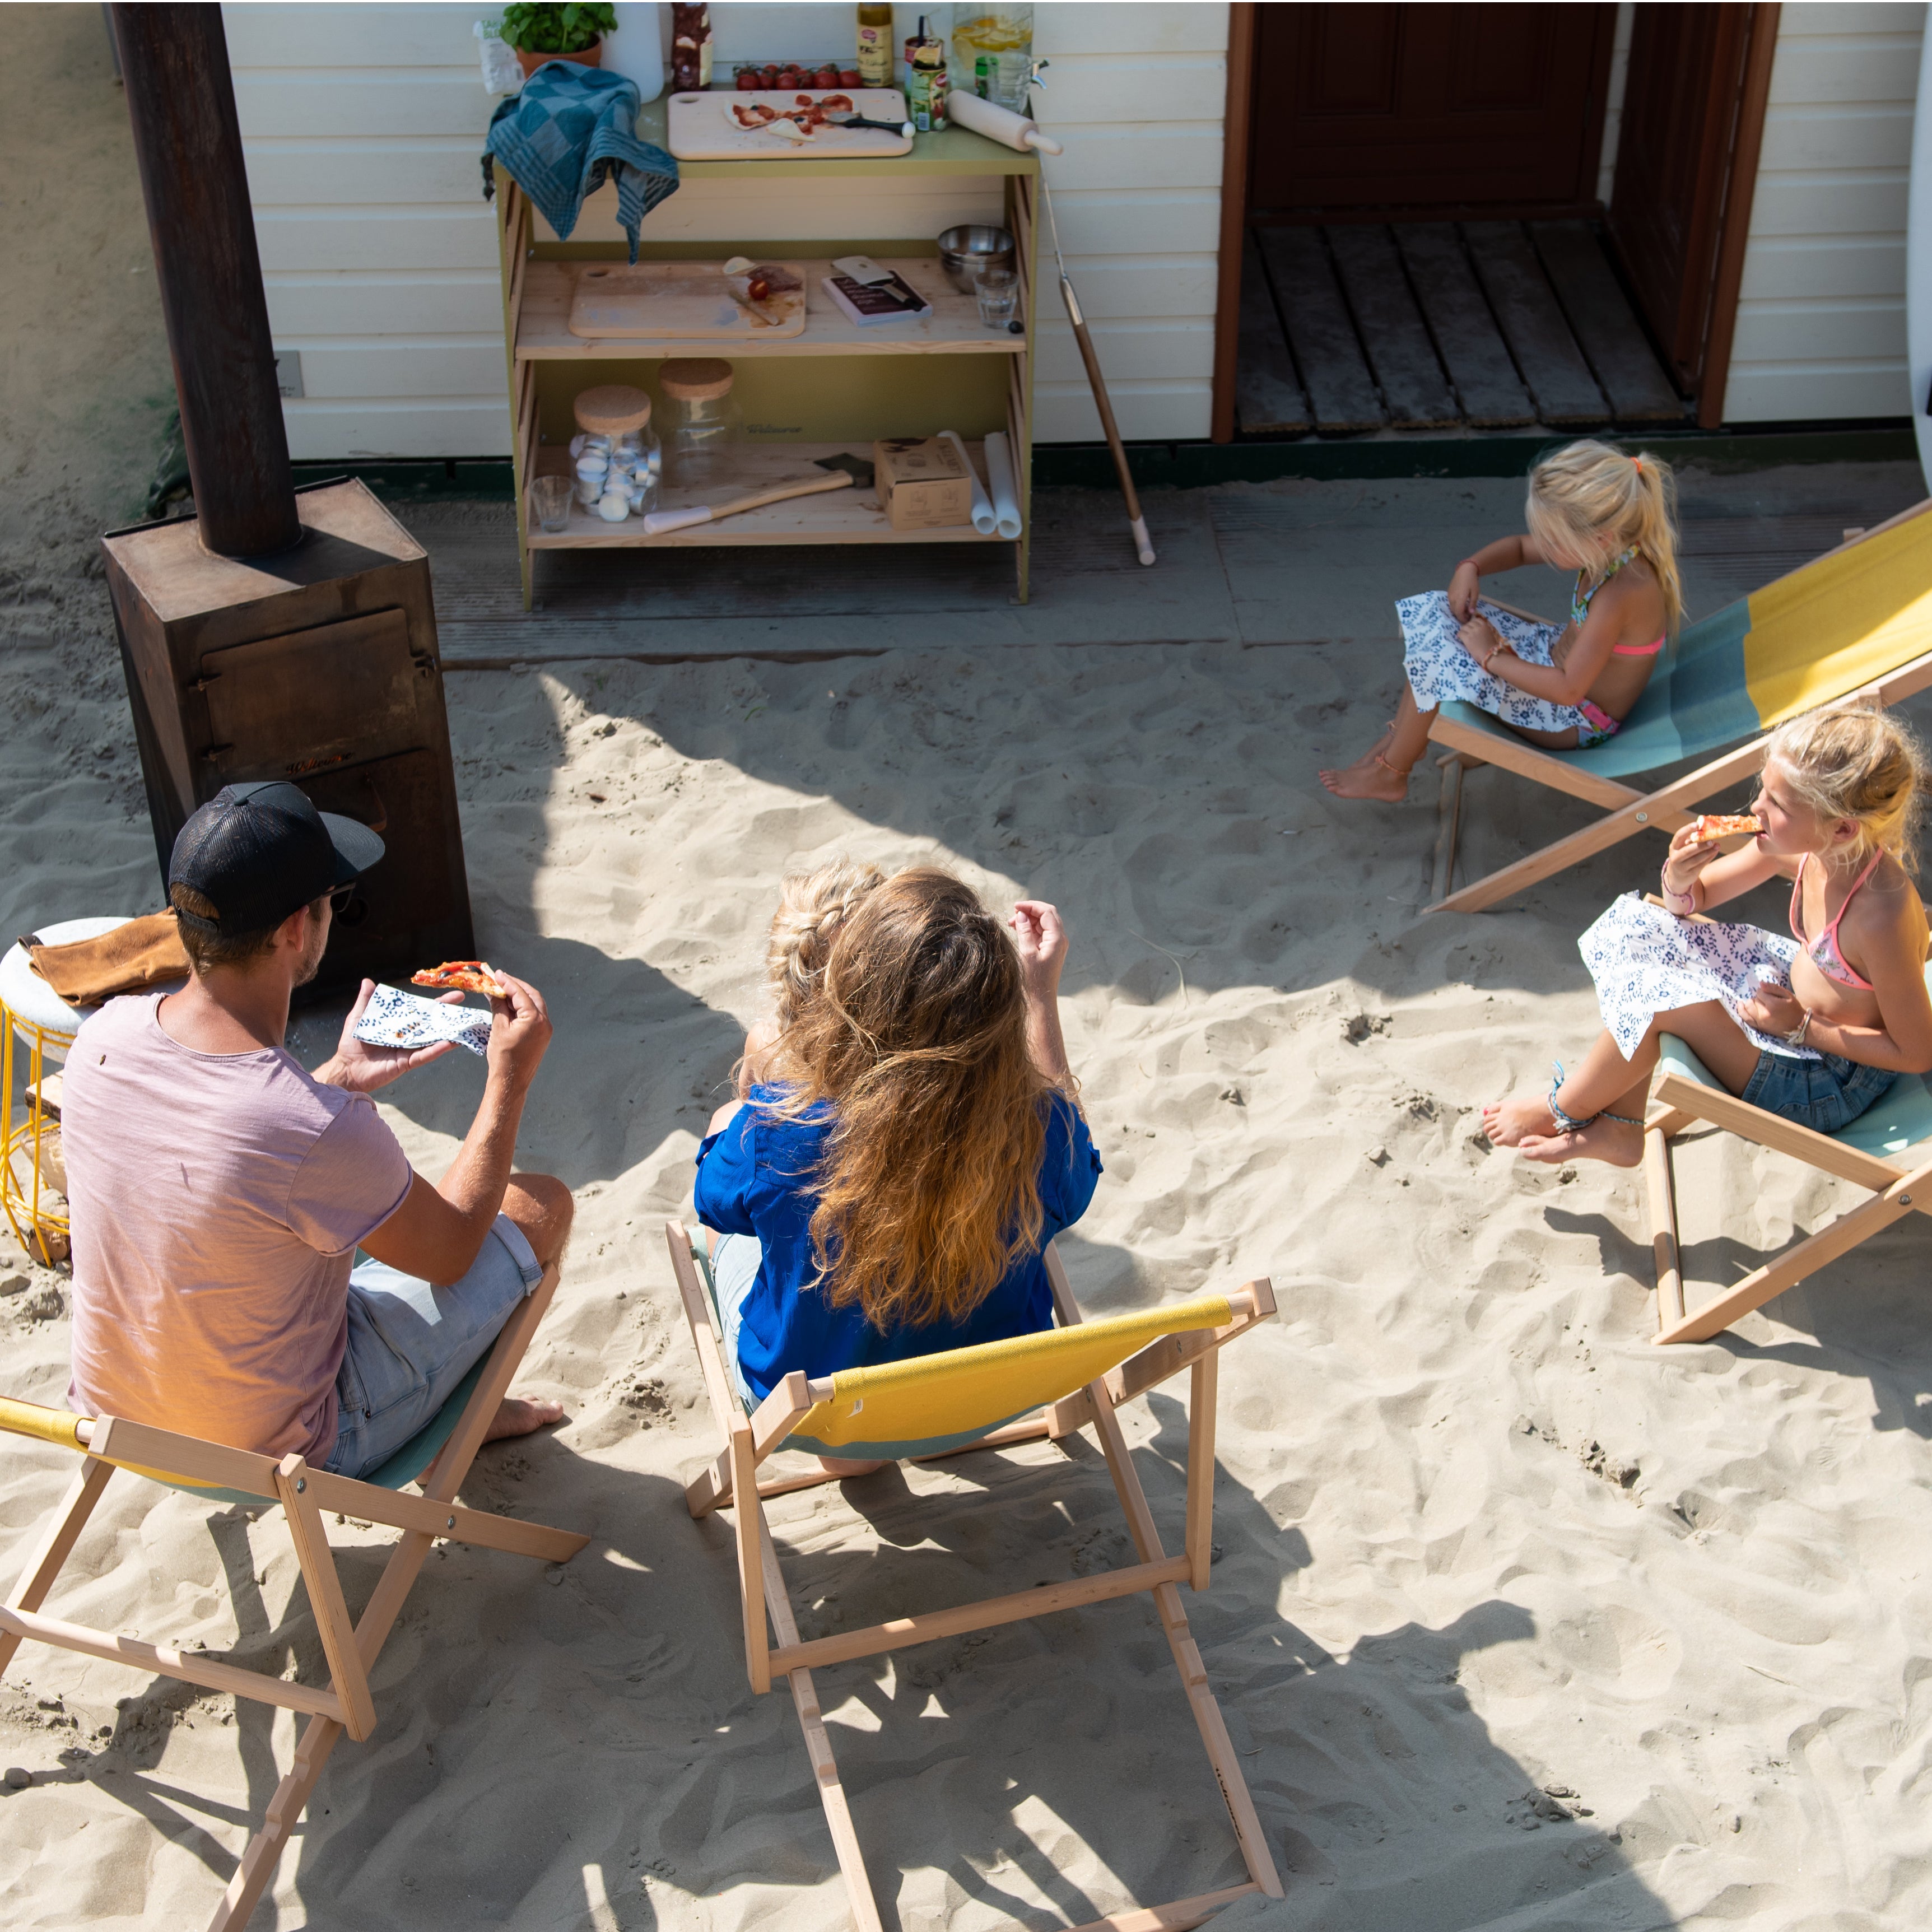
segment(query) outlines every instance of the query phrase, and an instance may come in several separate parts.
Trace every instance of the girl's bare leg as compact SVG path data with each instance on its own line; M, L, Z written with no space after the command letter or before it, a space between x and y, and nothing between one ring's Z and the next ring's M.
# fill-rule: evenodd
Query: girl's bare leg
M1336 796L1400 802L1406 796L1409 771L1427 746L1429 730L1437 713L1419 710L1412 692L1405 683L1395 720L1373 748L1347 767L1321 770L1319 777L1324 787Z
M1565 1113L1591 1124L1567 1132L1559 1129L1546 1096L1520 1094L1484 1109L1484 1131L1494 1145L1516 1147L1522 1157L1552 1165L1575 1159L1592 1159L1622 1167L1635 1167L1642 1158L1642 1119L1664 1033L1682 1039L1732 1094L1742 1093L1756 1064L1759 1051L1720 1003L1713 1000L1658 1015L1630 1058L1625 1060L1609 1032L1602 1032L1554 1096ZM1610 1114L1631 1117L1628 1122L1591 1116Z

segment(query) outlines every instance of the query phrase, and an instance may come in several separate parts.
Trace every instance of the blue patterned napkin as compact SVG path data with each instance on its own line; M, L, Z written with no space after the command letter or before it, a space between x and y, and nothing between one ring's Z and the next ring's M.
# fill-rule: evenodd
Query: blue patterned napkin
M420 1048L446 1040L453 1042L481 1056L486 1053L493 1017L490 1010L446 1004L379 984L355 1030L355 1037L368 1044L392 1047Z

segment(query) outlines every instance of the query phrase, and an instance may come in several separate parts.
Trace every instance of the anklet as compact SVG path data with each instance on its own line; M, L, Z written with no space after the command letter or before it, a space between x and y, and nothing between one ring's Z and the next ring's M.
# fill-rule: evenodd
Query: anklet
M1600 1118L1625 1124L1644 1125L1642 1119L1616 1114L1605 1109L1581 1119L1569 1114L1558 1105L1556 1096L1566 1078L1561 1061L1552 1062L1554 1077L1546 1104L1560 1131L1568 1132L1580 1132Z
M1382 766L1384 769L1406 783L1412 774L1413 768L1399 769L1393 766L1377 751L1370 754L1375 762Z

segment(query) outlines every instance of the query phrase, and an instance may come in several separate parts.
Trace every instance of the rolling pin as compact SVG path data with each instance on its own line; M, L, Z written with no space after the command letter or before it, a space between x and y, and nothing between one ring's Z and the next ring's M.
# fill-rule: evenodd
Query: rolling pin
M956 89L946 96L946 110L948 120L1019 151L1033 149L1057 156L1064 152L1060 142L1042 132L1034 121L976 94Z
M812 479L782 484L715 506L698 506L682 510L647 513L641 520L646 536L656 536L721 519L797 496L851 488L855 480L850 473L841 471Z

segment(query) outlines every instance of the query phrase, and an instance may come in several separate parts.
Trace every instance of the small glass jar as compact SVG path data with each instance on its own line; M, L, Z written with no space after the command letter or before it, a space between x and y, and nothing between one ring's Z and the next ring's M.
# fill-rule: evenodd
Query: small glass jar
M733 394L734 369L728 360L707 358L675 358L661 365L659 384L664 400L664 478L668 485L682 490L706 490L730 478L734 447L743 434L742 412Z

